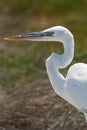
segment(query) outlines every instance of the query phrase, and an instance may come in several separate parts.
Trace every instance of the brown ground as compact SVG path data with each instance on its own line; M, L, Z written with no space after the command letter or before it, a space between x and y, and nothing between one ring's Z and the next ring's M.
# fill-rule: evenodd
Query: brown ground
M66 102L62 99L56 95L52 88L48 79L42 77L40 80L40 77L37 81L29 82L25 80L24 82L20 82L20 84L15 87L14 87L10 85L7 89L7 87L0 90L0 130L87 130L87 126L85 122L83 114L82 114ZM0 23L1 21L2 25L0 25L0 34L2 31L2 35L6 33L4 32L8 32L11 33L11 28L9 31L9 26L11 22L10 23L9 17L4 16L6 17L0 16L3 17L3 21L1 17L0 19ZM20 19L16 19L16 26L20 23ZM12 28L15 24L15 20L12 25ZM1 48L5 47L2 45L0 45ZM3 22L4 19L4 24ZM15 28L14 31L15 33Z
M57 96L51 88L51 87L48 80L44 80L40 79L39 80L33 83L29 84L26 84L23 88L22 84L19 88L10 88L1 92L1 96L2 100L0 104L0 130L68 130L66 129L73 130L86 130L86 124L84 118L82 114L72 107L66 102ZM3 96L4 94L4 98L3 100Z

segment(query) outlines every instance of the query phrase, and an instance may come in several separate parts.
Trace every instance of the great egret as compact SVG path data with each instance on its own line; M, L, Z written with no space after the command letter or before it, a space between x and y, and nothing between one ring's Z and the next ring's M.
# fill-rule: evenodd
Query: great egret
M3 39L6 40L21 40L38 41L58 41L62 43L63 43L64 49L64 53L61 55L59 55L55 53L53 53L47 58L46 63L47 72L51 83L56 93L61 97L70 103L82 112L84 113L86 121L87 123L87 64L81 63L73 64L75 65L71 66L65 78L64 77L59 71L60 68L64 68L70 64L73 59L74 53L74 39L72 34L69 30L64 27L60 26L56 26L39 32L35 32L26 34L18 35L5 38Z

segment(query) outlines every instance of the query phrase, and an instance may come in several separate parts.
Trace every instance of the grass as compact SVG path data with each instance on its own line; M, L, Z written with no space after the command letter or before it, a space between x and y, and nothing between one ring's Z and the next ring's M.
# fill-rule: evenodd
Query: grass
M63 45L62 47L61 43L39 42L33 42L30 44L31 42L7 42L6 45L4 43L4 49L1 49L0 52L0 59L1 77L1 86L8 86L8 84L15 84L15 82L21 82L21 79L29 77L31 81L36 79L37 79L43 75L46 76L46 72L45 63L46 58L53 52L60 53L60 54L63 53ZM79 16L78 17L77 14L70 15L73 13L69 14L68 14L64 17L60 16L59 15L57 19L55 16L52 20L50 16L48 18L43 16L44 17L40 17L40 15L37 20L37 17L31 17L31 21L30 18L26 15L21 17L25 17L25 19L24 19L20 17L20 18L17 23L17 27L12 25L11 16L9 20L10 23L9 30L10 30L9 34L7 29L5 33L6 33L9 35L11 35L10 33L15 34L19 34L24 32L26 33L27 32L38 31L54 25L62 25L67 27L71 30L74 35L75 39L75 56L73 61L72 64L78 62L83 62L87 63L87 58L86 60L87 54L86 50L87 52L86 46L87 40L86 36L87 30L86 28L87 24L84 18L84 16L81 17L81 15ZM69 67L65 68L67 69L62 70L63 73L66 73ZM13 32L10 28L11 27L13 27ZM23 19L22 21L21 23L21 19ZM15 21L17 18L16 16ZM32 22L35 21L37 22ZM40 26L39 24L40 22Z
M51 42L53 43L47 42L27 42L29 41L21 42L8 42L0 41L0 88L3 92L0 91L0 113L1 111L0 118L2 114L4 119L5 120L0 120L0 127L4 127L6 129L11 128L15 130L17 128L22 130L23 129L29 130L29 128L33 130L48 130L59 129L65 130L69 128L72 130L81 129L86 130L86 126L83 120L83 116L70 105L65 102L55 94L49 82L48 77L46 72L45 61L48 56L53 52L63 54L63 46L59 43ZM61 25L66 27L71 30L74 35L75 41L75 55L73 60L71 64L66 68L60 71L65 75L66 75L68 68L73 64L79 62L83 62L87 63L87 35L86 37L87 31L87 20L86 1L84 0L75 1L53 0L42 0L33 1L35 0L28 1L30 0L24 0L18 1L8 0L10 1L0 0L0 10L2 14L0 14L0 36L8 36L35 31L39 31L56 25ZM10 117L7 121L7 117ZM29 117L26 120L25 117ZM31 123L34 122L34 125Z

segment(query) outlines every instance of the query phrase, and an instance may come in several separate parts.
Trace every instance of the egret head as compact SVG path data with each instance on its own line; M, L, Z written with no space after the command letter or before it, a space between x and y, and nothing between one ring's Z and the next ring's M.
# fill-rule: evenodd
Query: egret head
M4 39L4 40L13 41L21 41L25 40L32 41L58 41L63 42L65 39L67 34L68 35L73 35L69 32L71 31L69 31L65 28L60 26L56 26L51 28L38 32L36 32L24 34L13 36L5 38Z

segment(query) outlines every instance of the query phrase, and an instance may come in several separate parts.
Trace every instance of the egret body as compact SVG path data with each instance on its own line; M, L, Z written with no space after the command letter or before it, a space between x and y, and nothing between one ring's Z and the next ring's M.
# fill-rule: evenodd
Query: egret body
M38 41L53 41L60 42L63 44L64 48L64 53L61 55L55 54L57 53L53 53L47 58L46 63L46 67L49 78L51 83L53 87L53 88L58 95L67 101L78 109L82 112L84 113L86 121L87 123L87 64L82 63L78 63L71 66L65 78L59 71L60 68L64 68L70 64L73 59L74 55L74 39L72 34L69 30L64 27L60 26L56 26L39 32L35 32L26 34L19 35L6 38L3 39L6 40L21 40Z

